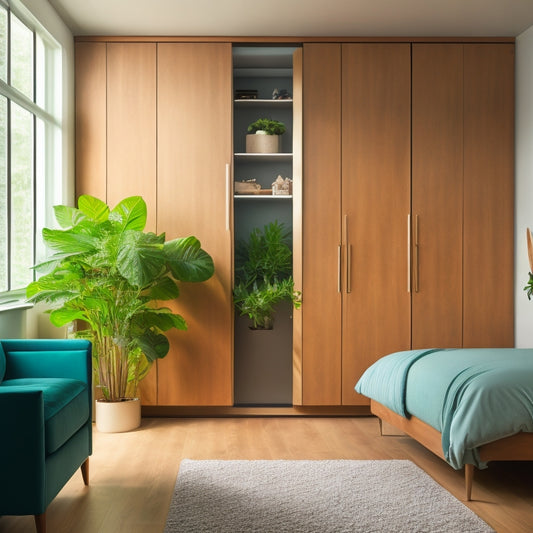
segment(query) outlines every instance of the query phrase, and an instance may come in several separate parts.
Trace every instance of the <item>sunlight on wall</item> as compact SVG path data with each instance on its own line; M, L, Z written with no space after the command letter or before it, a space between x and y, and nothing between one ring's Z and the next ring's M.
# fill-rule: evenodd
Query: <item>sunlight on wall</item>
M526 239L526 227L533 228L533 62L533 27L531 27L516 38L516 141L516 165L515 174L516 178L515 237L516 246L515 263L515 339L517 347L533 347L533 301L529 301L523 289L528 279L529 266L527 254Z

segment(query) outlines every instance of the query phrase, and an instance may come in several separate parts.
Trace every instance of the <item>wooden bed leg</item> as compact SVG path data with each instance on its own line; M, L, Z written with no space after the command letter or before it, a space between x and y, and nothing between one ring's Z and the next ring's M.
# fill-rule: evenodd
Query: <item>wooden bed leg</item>
M465 481L466 495L466 499L467 501L471 501L471 496L473 480L474 470L474 465L472 464L465 464Z

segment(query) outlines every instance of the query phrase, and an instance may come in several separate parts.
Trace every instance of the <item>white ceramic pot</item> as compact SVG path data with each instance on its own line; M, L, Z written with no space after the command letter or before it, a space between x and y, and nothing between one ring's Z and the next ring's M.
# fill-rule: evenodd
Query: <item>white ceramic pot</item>
M95 404L96 414L96 427L98 431L107 433L124 432L130 431L139 427L141 423L141 403L139 398L131 398L116 402L108 402L101 400L96 400Z
M246 134L246 153L278 153L280 149L280 135L275 135L259 134Z

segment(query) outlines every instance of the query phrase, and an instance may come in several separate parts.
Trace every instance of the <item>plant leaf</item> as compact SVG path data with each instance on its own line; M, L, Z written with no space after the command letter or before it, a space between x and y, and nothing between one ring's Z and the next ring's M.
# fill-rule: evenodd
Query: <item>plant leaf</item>
M145 201L139 196L133 196L124 199L112 210L110 218L120 223L121 228L124 230L132 230L143 231L145 227L147 218L147 209Z
M85 215L78 209L74 207L63 205L57 205L53 207L54 211L55 217L61 228L66 229L75 226L82 220L85 218Z
M149 324L149 325L157 328L162 331L167 331L173 328L181 330L187 330L187 326L186 322L182 316L178 314L174 314L170 309L164 308L152 309L144 311L136 316L136 320L140 325Z
M95 238L89 235L75 233L71 230L57 230L45 228L42 231L43 239L48 247L62 254L66 257L70 255L88 253L92 253L96 251L96 242Z
M144 354L149 362L152 362L159 358L165 357L169 350L170 346L168 340L165 335L153 333L152 331L148 331L136 339L137 344Z
M64 308L55 310L50 313L50 321L54 326L61 327L68 324L73 321L80 319L82 320L86 318L86 316L84 312L78 310L62 309Z
M214 265L211 256L201 248L201 244L199 240L192 236L184 238L179 238L165 243L164 250L172 274L175 279L187 282L201 282L210 278L214 272Z
M109 216L109 208L106 203L99 199L89 195L81 195L78 200L78 206L79 210L89 218L94 221L100 223L108 220Z
M180 293L179 288L174 280L167 276L166 275L150 288L148 295L151 299L158 300L170 300L178 298Z
M135 287L142 288L153 282L154 279L163 272L165 267L164 242L163 238L152 233L143 233L138 231L128 230L122 236L120 240L119 249L117 257L117 269L124 278Z

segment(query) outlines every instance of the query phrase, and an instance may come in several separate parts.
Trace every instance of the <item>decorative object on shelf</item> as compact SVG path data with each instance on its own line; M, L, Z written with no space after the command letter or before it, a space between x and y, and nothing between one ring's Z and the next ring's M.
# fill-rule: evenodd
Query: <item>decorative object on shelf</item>
M527 228L526 233L527 244L528 252L528 256L530 269L528 282L524 289L527 293L528 299L531 300L533 293L533 234L531 229Z
M234 188L235 194L259 194L261 189L261 185L257 183L255 178L246 180L239 181L235 181Z
M287 100L291 99L291 95L288 90L284 89L279 89L275 88L273 91L272 95L272 99L277 100Z
M246 135L246 153L278 153L280 150L280 136L286 131L286 127L284 123L266 118L259 118L248 126L248 130L249 134Z
M272 195L292 195L292 180L288 177L284 179L280 174L277 178L272 184Z
M235 286L233 293L235 306L242 316L248 316L252 322L251 329L273 329L274 306L280 301L290 301L297 310L301 304L301 293L294 290L294 282L292 276L292 252L290 246L290 232L286 230L284 224L275 221L264 226L263 231L257 228L251 231L248 241L237 241L236 251Z
M258 97L258 90L252 89L248 90L242 89L238 89L236 90L235 91L235 99L238 100L244 100L257 99Z
M88 195L81 195L78 201L78 208L61 205L54 207L55 217L61 229L43 229L43 241L55 253L47 261L33 268L45 274L27 286L27 296L30 302L46 302L52 304L50 322L59 327L82 320L85 328L75 332L75 336L91 340L92 346L94 383L102 392L102 402L127 403L123 400L136 398L138 382L144 378L155 360L166 356L169 350L169 341L164 333L172 328L187 330L185 318L165 307L156 307L155 302L161 300L175 300L179 295L178 282L203 282L214 274L213 260L194 236L165 241L165 234L158 235L144 231L147 217L146 203L139 195L125 198L112 211L103 201ZM132 419L140 423L140 415ZM95 423L99 428L98 411ZM135 402L139 410L141 402ZM107 425L103 431L111 431Z

